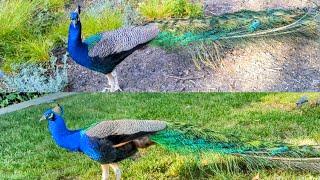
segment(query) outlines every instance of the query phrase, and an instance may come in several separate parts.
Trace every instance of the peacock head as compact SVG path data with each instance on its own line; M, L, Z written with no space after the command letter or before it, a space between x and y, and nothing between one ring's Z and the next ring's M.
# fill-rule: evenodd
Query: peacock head
M48 109L43 115L40 120L40 122L46 120L51 121L55 121L55 119L57 115L59 116L63 115L63 111L64 112L62 107L58 104L52 109Z
M70 19L74 27L76 27L76 25L80 22L80 18L81 8L79 5L75 11L70 13Z

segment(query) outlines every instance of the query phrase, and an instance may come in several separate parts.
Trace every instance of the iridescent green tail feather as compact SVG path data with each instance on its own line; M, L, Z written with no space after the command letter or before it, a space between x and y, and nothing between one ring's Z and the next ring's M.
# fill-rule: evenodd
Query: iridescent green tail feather
M318 164L320 169L320 150L316 147L305 145L307 146L295 146L290 144L278 142L248 141L232 135L224 135L220 133L205 129L193 129L193 126L181 125L183 126L172 124L169 128L152 136L152 140L165 149L171 152L183 155L189 155L200 158L204 156L209 157L208 154L215 154L225 156L231 156L239 158L240 161L250 168L269 167L276 168L296 168L306 170L318 170L316 166L311 165L314 169L305 169L306 167L310 167L309 161L313 162L318 159ZM292 167L292 163L295 165ZM306 164L300 163L305 162Z
M197 19L193 19L185 20L187 19L175 20L169 24L168 22L161 24L162 28L162 31L156 39L151 43L155 45L167 48L172 48L184 46L199 42L205 42L220 41L228 39L235 39L252 38L287 34L303 32L312 32L317 24L316 19L319 15L317 11L311 12L307 12L303 10L286 10L277 9L257 12L251 11L243 11L232 14L226 14L222 16L207 17L201 20Z

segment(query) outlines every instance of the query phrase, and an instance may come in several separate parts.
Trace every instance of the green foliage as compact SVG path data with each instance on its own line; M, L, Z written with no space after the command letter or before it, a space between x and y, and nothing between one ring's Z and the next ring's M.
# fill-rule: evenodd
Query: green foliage
M149 0L147 1L143 1L143 2L139 4L139 11L142 15L144 17L148 19L154 20L155 19L163 19L177 17L181 18L182 17L199 17L203 15L203 7L201 3L195 3L191 2L188 0Z
M42 95L41 93L25 93L17 92L15 93L0 93L0 108L3 108L13 104L21 103L21 102L36 98Z
M85 37L101 32L115 29L119 28L123 25L123 21L122 14L118 11L107 9L103 11L98 17L88 14L83 15L81 21L82 21L83 31L84 31L83 34Z
M61 59L62 64L58 64L57 58L53 57L50 58L50 64L46 67L36 64L27 64L25 63L20 65L16 71L17 73L14 74L4 75L3 79L4 89L0 86L0 91L11 92L56 92L63 91L68 82L67 69L67 55L65 55L62 60Z
M191 93L163 94L159 93L115 94L81 94L63 99L57 102L64 106L66 122L69 128L74 129L85 127L97 122L110 119L153 119L164 120L170 123L177 123L190 124L199 129L208 129L227 135L249 139L260 140L264 142L275 141L284 141L300 145L313 143L319 138L320 114L320 107L311 107L308 103L301 109L296 108L295 102L303 96L308 96L311 103L320 97L320 93ZM99 164L92 161L81 153L71 153L56 146L48 131L46 122L41 124L37 121L45 110L54 104L37 105L21 111L1 116L0 121L0 148L0 158L3 163L0 167L0 179L73 179L77 178L84 179L101 179L101 170ZM247 171L243 169L243 164L233 157L213 154L202 157L188 156L170 152L157 145L140 151L141 158L135 160L129 159L121 163L124 179L246 179L250 179L260 172L261 179L272 179L276 178L291 179L316 179L320 175L307 172L257 169ZM106 102L113 105L108 106ZM208 133L203 131L202 135Z
M0 67L6 71L11 71L14 65L27 62L48 62L50 52L55 42L48 38L48 35L53 33L49 31L60 21L63 16L64 5L64 1L60 0L43 0L28 2L30 1L16 0L11 1L1 1L0 4L1 7L0 12L0 26L2 27L0 30L0 37L1 41L0 46L0 56L3 62L2 67Z

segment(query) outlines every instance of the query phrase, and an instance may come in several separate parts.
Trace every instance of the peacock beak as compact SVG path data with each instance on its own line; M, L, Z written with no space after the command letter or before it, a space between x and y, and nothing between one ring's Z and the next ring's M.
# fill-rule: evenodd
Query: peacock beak
M39 121L40 122L44 121L45 119L46 121L46 117L44 116L42 116Z

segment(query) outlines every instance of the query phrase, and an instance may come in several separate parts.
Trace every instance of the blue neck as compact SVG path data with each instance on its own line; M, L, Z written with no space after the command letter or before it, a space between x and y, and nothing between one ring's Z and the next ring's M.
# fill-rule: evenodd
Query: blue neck
M82 26L80 20L75 26L71 23L69 27L68 44L68 51L73 60L77 62L79 64L86 67L90 67L91 65L91 59L88 54L88 46L84 43L82 42L81 33Z
M80 130L72 131L68 130L63 119L63 118L58 115L55 115L54 119L51 121L49 121L49 130L52 136L52 137L56 143L57 144L61 147L67 149L71 151L79 151L80 145L80 139L81 137Z

